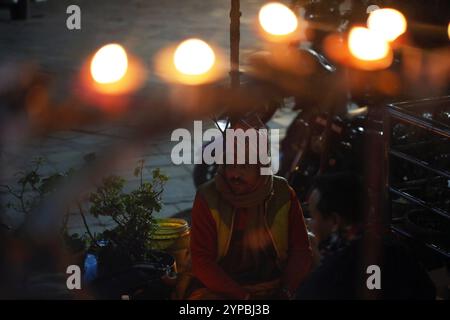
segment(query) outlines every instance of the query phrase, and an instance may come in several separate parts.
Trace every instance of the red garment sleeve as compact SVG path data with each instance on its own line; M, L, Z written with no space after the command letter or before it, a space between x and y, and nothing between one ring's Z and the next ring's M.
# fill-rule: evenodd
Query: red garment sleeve
M311 269L313 260L311 247L310 245L302 210L294 190L291 187L291 207L289 215L289 247L287 264L282 277L282 285L292 292L294 293L304 278L307 276Z
M217 257L217 232L215 222L205 200L197 193L193 206L192 213L192 224L190 245L191 247L192 269L193 275L203 283L210 290L217 293L223 294L235 299L244 299L248 293L242 287L226 274L216 261Z

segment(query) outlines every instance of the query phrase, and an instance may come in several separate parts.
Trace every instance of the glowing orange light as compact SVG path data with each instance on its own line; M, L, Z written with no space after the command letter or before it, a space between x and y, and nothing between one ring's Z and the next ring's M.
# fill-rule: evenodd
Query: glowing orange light
M109 113L107 114L119 113L127 109L134 92L141 88L147 78L147 72L145 67L138 58L131 54L128 54L123 47L118 44L107 44L88 57L81 67L77 80L74 84L77 96L87 104L103 109Z
M447 30L449 39L450 39L450 23L449 21Z
M394 9L388 8L383 8L371 12L368 18L367 23L369 29L378 33L388 41L393 41L405 32L407 28L407 23L406 19L403 14L399 11Z
M374 61L383 59L388 56L390 48L388 42L378 33L366 28L360 27L354 27L350 32L348 42L349 49L352 55L357 58L364 61Z
M225 59L219 48L211 46L203 40L197 39L188 39L178 44L169 46L159 51L155 56L155 70L157 74L167 82L189 85L200 85L213 82L222 77L226 73L224 63Z
M91 62L90 67L91 75L94 80L99 83L104 84L114 83L120 81L124 77L127 72L128 66L128 59L127 54L124 48L118 44L108 44L99 49L95 54Z
M214 52L210 46L205 42L201 40L197 39L191 39L184 41L179 45L175 51L173 59L175 67L178 71L186 75L199 75L204 74L211 70L215 62L215 56Z
M294 32L298 27L298 21L296 15L286 6L280 3L273 2L265 5L260 9L259 14L259 22L262 28L268 33L272 35L279 36L285 36Z

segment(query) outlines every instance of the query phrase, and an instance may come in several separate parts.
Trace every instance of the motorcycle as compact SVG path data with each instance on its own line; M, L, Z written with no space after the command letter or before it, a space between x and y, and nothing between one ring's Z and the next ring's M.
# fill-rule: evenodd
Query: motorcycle
M316 174L325 172L347 170L354 170L361 173L363 168L363 162L361 158L364 153L364 138L368 131L379 136L382 126L380 120L368 120L368 102L365 97L353 97L350 89L346 88L339 98L338 106L324 106L323 89L327 87L328 79L335 81L342 81L337 78L347 74L344 66L336 66L330 62L324 54L320 53L321 48L318 44L328 32L318 32L315 39L309 47L294 43L290 47L301 55L301 61L306 60L315 65L315 72L308 76L304 84L306 88L299 93L286 91L277 87L277 78L272 82L273 86L280 91L283 99L293 97L295 101L294 110L300 111L288 127L285 138L281 141L280 158L280 169L277 174L286 178L297 193L298 198L302 201L306 200L307 193ZM332 21L330 17L339 15L338 22L333 24L330 28L342 32L348 27L351 12L339 13L340 1L334 1L332 5L322 3L318 1L307 1L305 17L317 23L317 20ZM217 169L216 165L199 164L194 167L194 182L196 187L213 178ZM268 122L280 104L275 104L264 117L264 123ZM226 120L216 125L226 128ZM264 62L256 67L264 66Z

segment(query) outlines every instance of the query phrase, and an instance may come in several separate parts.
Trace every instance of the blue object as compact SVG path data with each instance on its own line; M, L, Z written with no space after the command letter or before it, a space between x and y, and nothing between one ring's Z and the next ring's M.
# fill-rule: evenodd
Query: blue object
M96 279L97 278L98 264L96 256L92 254L87 254L84 263L84 272L83 279L85 283L89 283Z

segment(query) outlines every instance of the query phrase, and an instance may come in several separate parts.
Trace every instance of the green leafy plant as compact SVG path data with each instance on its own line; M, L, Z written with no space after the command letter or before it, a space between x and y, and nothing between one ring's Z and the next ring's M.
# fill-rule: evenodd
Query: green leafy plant
M24 214L24 217L22 225L25 224L28 217L33 209L48 195L53 191L58 184L72 173L72 169L66 172L58 172L45 175L41 174L41 168L45 161L44 157L37 157L32 160L31 166L27 169L16 173L17 180L15 185L0 185L0 187L14 198L6 203L6 208L11 208L17 212Z
M98 219L100 216L109 217L115 222L115 227L96 234L91 233L81 201L71 204L77 206L85 228L86 232L82 234L69 234L68 227L70 206L68 204L61 227L61 236L67 249L72 253L77 254L83 252L90 248L98 253L106 262L111 257L119 257L126 263L149 260L153 258L151 248L150 238L157 226L153 214L160 211L162 207L161 197L167 177L158 169L153 170L150 181L143 181L144 160L140 160L134 171L134 176L139 178L139 187L129 192L124 191L126 181L121 177L113 175L104 178L99 186L89 196L89 212ZM14 231L18 234L33 211L45 197L50 195L58 185L75 173L73 169L63 172L56 172L45 175L41 172L42 166L46 161L43 157L34 158L29 169L17 173L17 181L15 185L0 185L2 189L12 196L12 200L8 202L6 206L24 215L23 223Z
M114 175L106 177L93 193L89 195L90 209L90 213L95 217L104 216L109 217L115 222L116 226L99 234L94 236L95 239L101 239L105 245L100 246L96 244L96 250L98 250L100 256L109 254L126 260L127 263L131 263L148 260L152 260L151 249L151 236L157 227L153 216L154 212L158 212L162 209L161 195L164 189L164 185L168 178L158 169L152 170L152 178L148 181L144 181L143 177L144 161L140 161L138 166L134 171L134 175L140 178L139 186L135 189L129 192L124 192L125 182L123 178ZM88 229L88 234L92 234Z
M42 174L42 167L46 160L42 157L35 157L28 168L15 174L17 178L15 184L9 185L0 185L1 189L11 196L11 199L6 203L5 208L14 210L15 212L23 214L23 218L21 224L14 229L14 234L19 235L26 224L33 210L62 183L73 175L75 171L73 168L62 172L54 172L47 174ZM72 234L71 236L68 232L67 227L69 216L69 207L64 214L63 221L61 228L61 237L64 241L64 243L69 252L74 253L82 252L86 250L90 244L89 239L86 235Z

